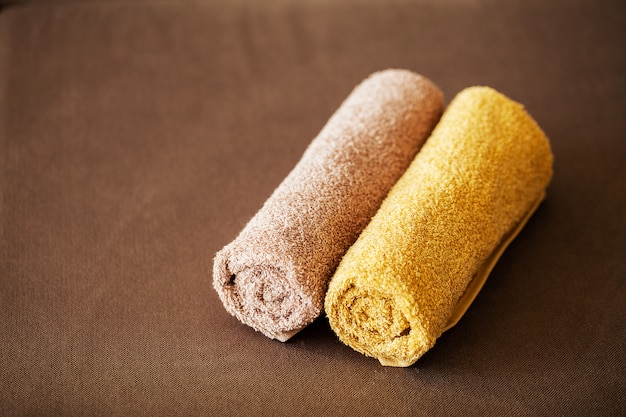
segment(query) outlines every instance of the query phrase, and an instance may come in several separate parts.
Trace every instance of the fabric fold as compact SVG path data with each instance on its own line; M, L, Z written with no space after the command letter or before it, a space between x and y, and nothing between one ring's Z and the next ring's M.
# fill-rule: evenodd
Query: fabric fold
M285 341L314 320L323 311L323 302L329 279L345 252L354 242L375 213L393 185L407 168L441 116L443 104L443 93L425 77L406 70L386 70L371 75L353 90L303 154L302 158L236 238L215 255L213 273L213 284L227 311L241 321L271 338Z
M467 285L475 279L483 281L506 246L519 231L543 197L552 175L553 157L547 137L521 105L488 87L472 87L460 92L451 103L431 135L410 166L391 191L370 223L344 257L330 282L325 301L325 310L332 328L342 342L388 366L411 366L432 346L441 333L457 320L467 306L467 299L462 298L465 291L478 291L483 282L475 281L469 290Z

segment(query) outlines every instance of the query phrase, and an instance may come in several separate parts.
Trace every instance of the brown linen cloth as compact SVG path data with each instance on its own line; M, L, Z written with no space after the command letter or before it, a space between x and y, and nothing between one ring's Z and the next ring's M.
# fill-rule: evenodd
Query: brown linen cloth
M406 169L440 117L443 104L443 93L426 78L406 70L386 70L372 75L358 86L345 101L310 145L299 162L234 241L217 253L214 262L214 286L227 310L239 320L271 338L286 341L316 318L321 312L328 281L342 257L375 213L390 189Z

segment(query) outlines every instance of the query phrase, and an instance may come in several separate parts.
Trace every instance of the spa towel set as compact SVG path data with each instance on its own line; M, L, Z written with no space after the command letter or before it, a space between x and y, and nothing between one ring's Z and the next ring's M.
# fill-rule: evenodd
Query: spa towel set
M215 255L212 282L228 313L271 338L285 341L312 322L324 311L340 341L388 366L410 366L435 344L436 339L461 318L507 245L516 236L542 200L552 175L553 158L547 137L522 106L489 87L471 87L458 94L443 113L443 94L434 84L422 76L406 70L386 70L372 75L355 88L306 150L302 158L236 238Z

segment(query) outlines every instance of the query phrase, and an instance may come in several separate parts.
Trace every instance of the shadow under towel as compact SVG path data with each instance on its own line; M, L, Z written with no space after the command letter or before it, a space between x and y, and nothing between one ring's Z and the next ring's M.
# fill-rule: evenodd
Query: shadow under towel
M522 106L488 87L472 87L461 92L448 107L434 131L403 176L392 189L376 215L344 257L330 282L325 302L325 310L333 329L344 343L388 366L409 366L431 348L440 334L458 319L457 310L467 308L464 292L478 290L471 282L484 279L499 256L542 199L552 175L553 158L548 139Z
M385 70L372 75L356 87L309 146L299 162L245 227L236 239L216 254L214 261L214 286L227 310L238 319L269 337L285 341L318 317L323 308L323 302L329 279L344 254L370 220L393 185L407 168L441 116L444 96L437 87L424 77L406 70Z

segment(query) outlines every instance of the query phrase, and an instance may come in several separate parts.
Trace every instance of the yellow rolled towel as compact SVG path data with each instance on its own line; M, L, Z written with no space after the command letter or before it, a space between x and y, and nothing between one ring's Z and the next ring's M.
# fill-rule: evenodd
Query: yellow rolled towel
M458 319L506 246L519 231L542 199L552 175L553 157L547 137L521 105L488 87L472 87L463 91L452 101L432 134L407 170L391 190L376 215L344 257L331 280L325 300L325 310L332 327L342 342L388 366L411 366L431 347L439 336Z

